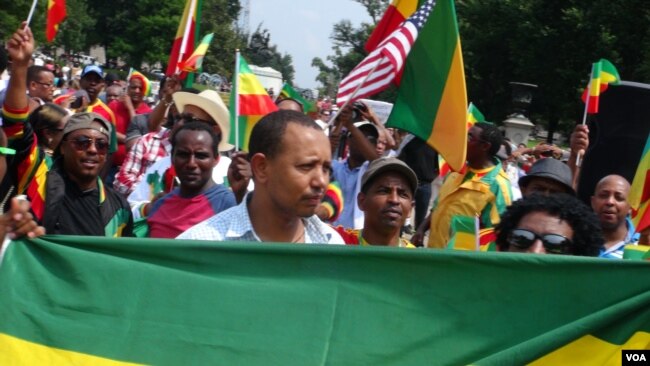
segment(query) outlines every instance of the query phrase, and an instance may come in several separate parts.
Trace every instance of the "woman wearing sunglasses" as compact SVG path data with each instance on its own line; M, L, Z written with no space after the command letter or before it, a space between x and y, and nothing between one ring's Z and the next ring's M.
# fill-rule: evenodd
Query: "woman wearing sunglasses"
M500 224L495 228L497 235L496 242L500 251L520 252L544 254L562 254L588 256L597 256L604 243L602 232L598 219L591 209L573 196L567 194L560 193L551 195L534 194L513 203L502 215Z

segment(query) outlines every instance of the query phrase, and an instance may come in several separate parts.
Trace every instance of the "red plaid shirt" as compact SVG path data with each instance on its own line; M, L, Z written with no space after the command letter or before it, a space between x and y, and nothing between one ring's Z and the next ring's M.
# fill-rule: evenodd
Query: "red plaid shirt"
M169 155L171 151L171 144L169 140L170 130L163 128L158 132L152 132L142 136L127 154L119 172L115 175L114 188L119 192L126 195L130 194L143 177L146 170L158 159Z

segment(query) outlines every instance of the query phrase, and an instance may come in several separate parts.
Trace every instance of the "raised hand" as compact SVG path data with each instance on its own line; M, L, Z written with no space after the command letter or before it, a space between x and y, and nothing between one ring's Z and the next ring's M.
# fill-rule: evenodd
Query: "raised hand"
M18 30L11 36L6 45L8 54L11 59L13 64L19 66L28 66L29 63L34 50L35 44L31 29L28 27L26 22L23 22Z

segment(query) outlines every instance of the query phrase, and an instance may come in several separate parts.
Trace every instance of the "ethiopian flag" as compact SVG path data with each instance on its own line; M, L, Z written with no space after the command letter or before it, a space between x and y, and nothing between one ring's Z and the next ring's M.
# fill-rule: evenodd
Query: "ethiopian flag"
M56 35L59 28L59 24L66 18L66 0L48 0L47 4L46 27L46 38L48 42L52 42Z
M637 232L640 232L649 227L650 227L650 210L648 209L650 204L650 137L648 137L631 186L628 198L632 211L631 217Z
M199 45L189 57L184 61L179 64L179 69L183 71L192 73L197 71L201 68L203 60L214 35L212 32L204 37Z
M318 110L315 104L309 101L305 98L290 85L285 82L280 93L281 100L282 99L290 98L295 100L300 103L303 107L304 113L317 112Z
M424 140L444 157L453 170L459 171L465 163L467 137L466 118L467 99L462 55L454 4L453 0L440 0L430 15L427 22L420 32L405 63L395 103L386 125L406 130Z
M618 84L620 81L620 77L616 69L612 63L605 59L601 59L592 65L592 70L590 82L588 86L585 90L582 96L583 101L587 104L587 113L592 114L598 113L599 105L599 95L607 89L610 84Z
M166 76L170 76L176 74L179 70L179 59L180 55L189 55L194 46L196 21L199 8L196 3L196 0L186 0L183 14L180 20L179 26L173 42L166 72ZM186 43L183 45L183 39L186 34ZM185 31L189 29L187 36ZM184 46L183 49L180 48Z
M484 122L485 118L478 108L470 101L467 111L467 130L469 130L475 123L480 122ZM451 167L441 155L438 155L439 175L443 177L454 170ZM464 172L466 169L466 164L464 164L458 172Z
M495 245L496 236L493 228L479 229L478 217L472 217L457 215L453 217L450 225L451 235L447 248L449 249L466 250L496 251L496 243Z
M412 14L417 10L418 2L417 0L393 0L387 9L365 44L365 48L368 53L372 52L379 44L384 39L394 31L398 27Z
M238 68L233 76L232 89L230 97L230 105L231 127L229 142L244 151L248 151L248 144L251 132L254 126L264 115L277 110L277 107L248 65L244 58L237 54Z
M597 365L620 364L622 350L650 348L650 283L647 279L650 263L643 261L622 261L554 255L484 252L421 250L364 246L303 245L61 236L50 236L28 241L11 242L0 260L0 365L111 365L134 364L171 365L393 365L512 365L535 364L558 365Z

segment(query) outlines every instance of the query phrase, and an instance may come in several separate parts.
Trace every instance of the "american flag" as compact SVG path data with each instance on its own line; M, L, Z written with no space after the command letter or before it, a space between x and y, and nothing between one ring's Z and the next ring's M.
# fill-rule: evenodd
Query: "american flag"
M387 88L401 71L405 61L418 35L419 30L423 27L435 5L435 0L427 0L417 11L387 37L358 65L342 80L338 90L337 99L337 104L341 106L350 99L354 100L371 96Z

